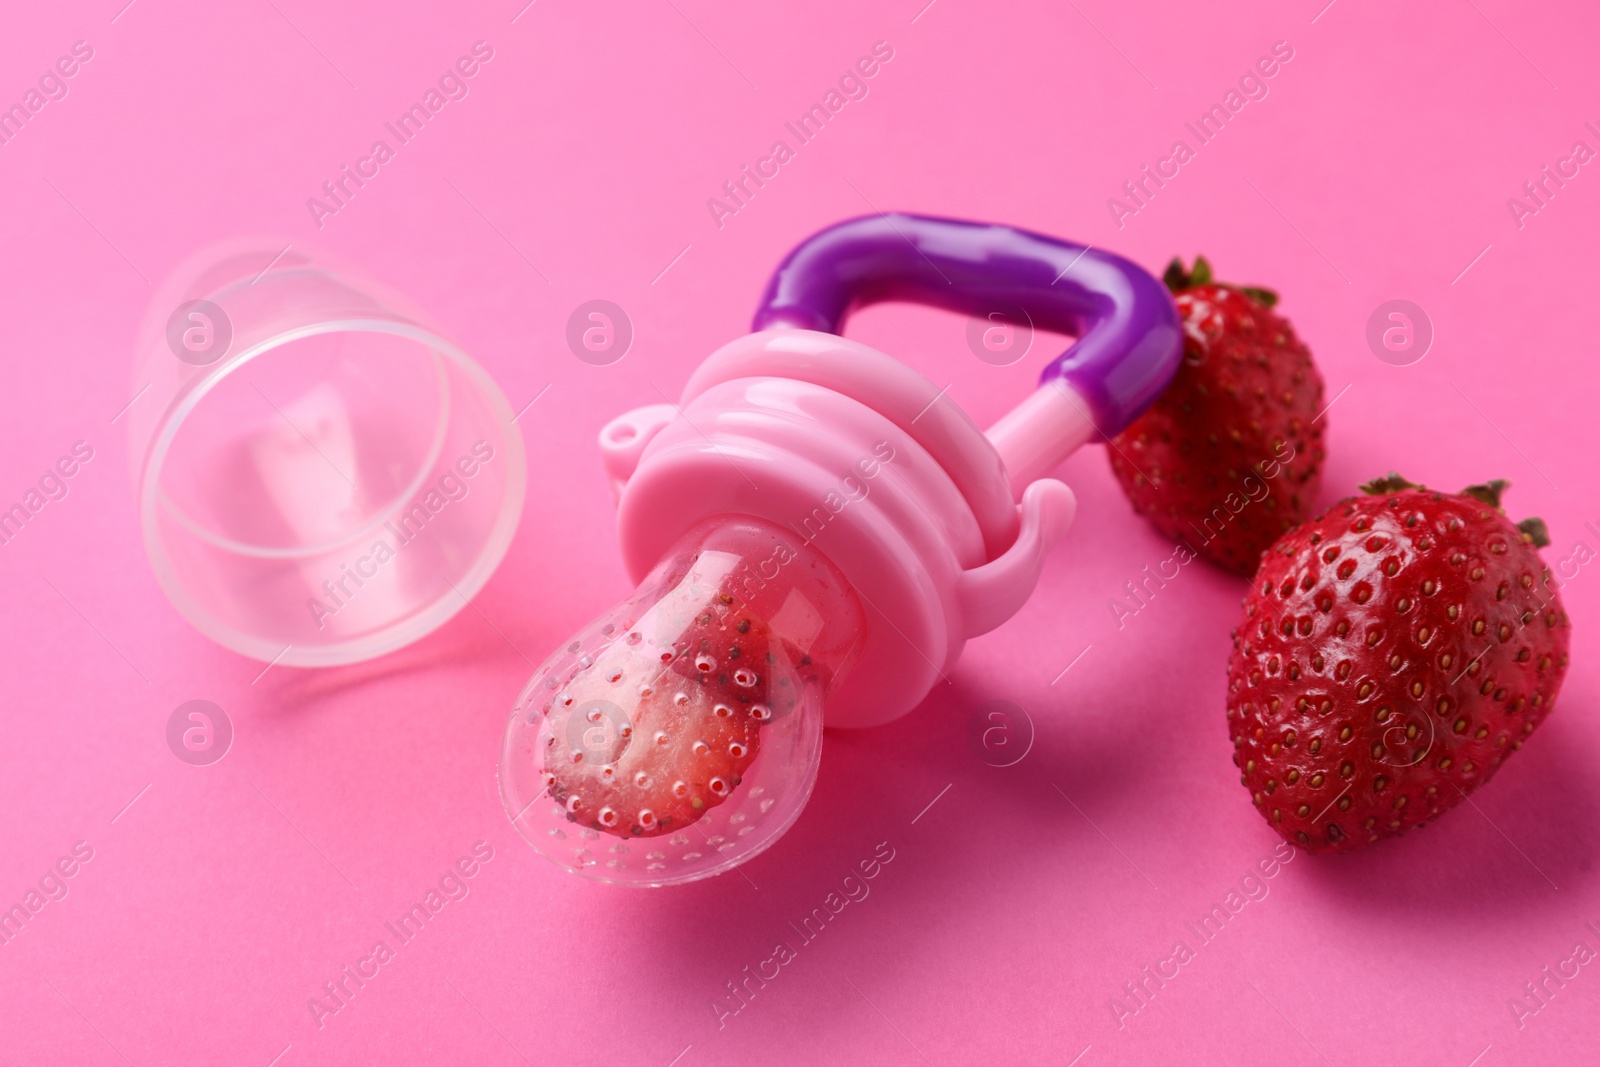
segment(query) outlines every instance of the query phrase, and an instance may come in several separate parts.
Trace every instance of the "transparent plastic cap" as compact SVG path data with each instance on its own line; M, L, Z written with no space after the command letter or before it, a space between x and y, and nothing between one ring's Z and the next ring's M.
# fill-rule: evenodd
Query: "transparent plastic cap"
M503 557L521 514L526 474L523 446L506 399L484 370L395 296L321 254L267 240L213 248L173 273L152 302L136 349L133 399L126 411L133 479L146 551L165 594L191 623L222 645L260 660L298 666L338 665L367 659L411 643L448 620L480 589Z
M865 626L858 598L828 560L786 531L747 517L717 517L689 532L628 599L584 629L536 671L515 704L505 736L500 765L501 794L512 823L534 849L562 867L595 880L635 886L657 886L691 881L727 871L769 847L797 818L815 783L822 748L823 704L832 683L847 669L862 647Z

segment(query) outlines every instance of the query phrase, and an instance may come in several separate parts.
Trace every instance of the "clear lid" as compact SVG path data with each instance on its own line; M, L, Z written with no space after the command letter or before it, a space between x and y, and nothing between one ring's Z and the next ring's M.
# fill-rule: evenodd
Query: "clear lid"
M319 253L273 241L246 241L213 248L174 272L154 298L141 332L127 418L133 481L147 554L165 593L190 623L227 648L264 661L303 667L358 662L397 649L432 631L468 603L504 556L522 511L526 473L523 445L507 400L484 370L395 295Z

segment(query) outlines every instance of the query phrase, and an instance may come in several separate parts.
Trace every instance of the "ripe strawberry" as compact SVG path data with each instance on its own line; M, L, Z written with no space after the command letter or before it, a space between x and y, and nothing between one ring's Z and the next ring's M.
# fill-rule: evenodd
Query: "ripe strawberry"
M1227 715L1241 777L1265 819L1283 836L1312 852L1347 851L1424 824L1482 785L1550 712L1568 665L1569 621L1537 549L1549 543L1543 523L1533 518L1514 526L1499 508L1502 481L1441 495L1391 474L1283 537L1264 555L1233 638Z
M544 757L545 783L552 798L567 808L569 820L619 836L656 836L692 823L731 795L758 754L762 725L793 710L805 682L817 674L819 668L772 636L767 624L723 590L709 601L676 602L674 596L690 597L698 590L686 584L652 607L636 625L576 673L548 707L550 735Z
M1192 550L1226 569L1247 576L1254 571L1262 550L1308 515L1318 487L1323 457L1321 410L1324 385L1307 348L1297 339L1289 323L1271 310L1278 298L1268 290L1215 283L1207 260L1198 256L1190 273L1175 258L1163 277L1174 296L1186 333L1184 358L1173 381L1150 409L1111 441L1110 464L1133 507L1166 536L1185 541Z

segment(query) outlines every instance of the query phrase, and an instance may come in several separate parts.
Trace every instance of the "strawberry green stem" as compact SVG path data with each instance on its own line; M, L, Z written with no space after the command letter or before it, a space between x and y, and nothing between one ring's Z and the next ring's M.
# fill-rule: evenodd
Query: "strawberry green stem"
M1271 308L1279 301L1275 291L1253 286L1234 286L1216 281L1209 261L1203 256L1196 256L1192 269L1186 270L1180 257L1174 257L1163 274L1163 281L1171 292L1177 293L1187 289L1216 284L1236 289L1263 307Z

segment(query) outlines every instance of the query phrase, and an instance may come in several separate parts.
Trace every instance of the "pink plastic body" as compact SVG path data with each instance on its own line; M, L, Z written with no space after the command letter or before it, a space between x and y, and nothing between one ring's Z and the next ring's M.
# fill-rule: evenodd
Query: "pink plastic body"
M1024 603L1037 582L1044 554L1068 529L1076 508L1072 492L1059 481L1035 478L1093 432L1065 385L1047 385L994 428L998 446L929 380L891 356L832 334L800 329L772 329L737 339L709 357L687 383L679 406L656 405L629 412L602 428L600 444L619 502L619 536L631 578L641 580L684 533L708 516L752 515L786 527L825 555L850 583L867 611L867 638L859 661L831 694L824 713L829 726L865 727L893 720L916 706L956 660L966 640L1000 625ZM1041 403L1039 393L1062 393Z

